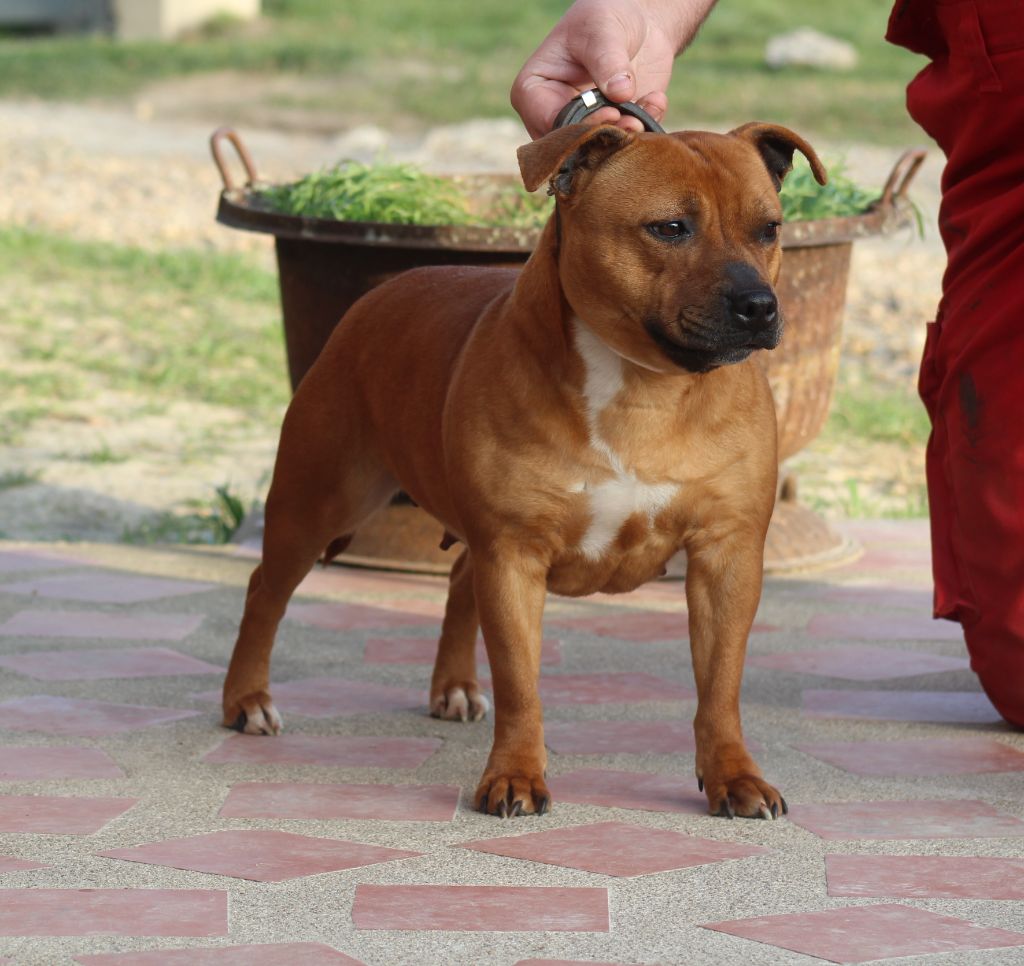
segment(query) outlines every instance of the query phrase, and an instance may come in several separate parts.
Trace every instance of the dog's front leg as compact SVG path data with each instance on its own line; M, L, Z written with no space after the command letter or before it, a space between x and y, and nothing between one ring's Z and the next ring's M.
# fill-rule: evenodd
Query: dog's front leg
M763 570L763 540L748 530L687 545L686 587L693 666L698 694L698 706L694 722L697 778L707 793L711 815L773 818L788 810L781 793L762 779L760 770L747 751L742 735L739 702L747 639L759 603Z
M492 675L495 710L494 744L474 798L478 810L504 817L530 813L543 814L550 807L550 794L544 782L546 763L541 704L538 692L543 611L546 592L546 579L542 569L504 555L499 559L473 554L475 596Z

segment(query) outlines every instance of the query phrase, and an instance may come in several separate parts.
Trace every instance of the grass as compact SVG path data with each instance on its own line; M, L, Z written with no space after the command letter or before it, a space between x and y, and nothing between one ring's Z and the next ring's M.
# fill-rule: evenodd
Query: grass
M930 421L919 399L912 393L886 392L860 387L856 389L841 388L835 393L824 435L837 441L853 438L874 442L885 442L909 445L922 445L927 441L930 431Z
M136 393L152 407L183 399L231 407L255 417L277 416L288 397L275 276L237 257L190 251L151 253L110 244L81 242L17 229L0 229L0 290L6 307L0 323L4 368L0 398L0 418L5 442L11 442L37 419L73 409L75 404L106 391ZM117 458L102 448L90 458L99 463Z
M346 0L264 0L264 18L253 25L222 19L176 43L119 43L99 37L0 38L0 95L71 99L134 96L149 83L223 70L250 75L283 75L327 79L335 93L292 94L295 108L316 107L344 125L346 117L370 104L380 124L402 118L421 125L460 121L475 116L512 116L507 93L516 72L564 10L563 0L543 0L519 6L499 0L454 0L428 5L418 0ZM882 39L891 0L821 0L812 6L793 0L723 0L677 66L670 93L670 123L682 127L755 119L778 121L810 133L838 138L897 143L922 137L905 116L903 88L921 64L920 58L886 44ZM861 60L850 72L826 74L805 68L774 72L763 65L763 48L769 36L806 24L853 42Z

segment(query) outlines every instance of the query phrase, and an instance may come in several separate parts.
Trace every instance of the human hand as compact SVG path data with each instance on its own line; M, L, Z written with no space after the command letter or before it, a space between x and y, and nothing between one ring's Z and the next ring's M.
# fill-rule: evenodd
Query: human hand
M612 101L635 101L658 121L664 117L668 104L666 92L676 54L690 42L715 0L576 0L520 71L512 87L511 101L533 139L548 133L559 110L580 91L597 87ZM615 123L626 129L643 130L640 122L608 106L588 117L588 123Z

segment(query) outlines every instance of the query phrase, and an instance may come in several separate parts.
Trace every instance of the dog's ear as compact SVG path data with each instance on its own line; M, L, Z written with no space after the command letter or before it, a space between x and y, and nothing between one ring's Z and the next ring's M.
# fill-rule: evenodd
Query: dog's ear
M517 154L523 182L528 191L534 191L546 181L550 180L553 191L564 197L572 192L581 173L594 168L634 139L636 134L611 125L575 124L555 130L541 138L519 148Z
M774 182L776 190L780 190L784 179L792 168L793 151L798 150L808 159L811 170L817 182L822 185L827 183L827 172L813 148L801 137L787 128L777 125L758 122L751 122L733 130L730 134L748 141L758 150Z

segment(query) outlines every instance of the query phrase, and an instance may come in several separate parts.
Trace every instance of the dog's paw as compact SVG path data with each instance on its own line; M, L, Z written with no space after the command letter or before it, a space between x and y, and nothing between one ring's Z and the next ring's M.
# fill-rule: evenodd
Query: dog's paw
M745 774L724 781L710 782L706 785L699 779L699 786L705 790L708 798L710 815L732 819L737 816L773 820L788 812L788 807L780 792L758 776Z
M541 775L517 774L505 774L487 771L484 775L475 793L475 806L478 811L504 818L530 814L542 815L551 809L551 796Z
M447 720L455 720L463 722L480 720L485 716L490 707L489 701L474 682L449 686L440 693L431 696L430 709L431 716Z
M273 704L269 693L262 691L234 700L224 702L224 726L246 734L278 735L283 729L283 720Z

